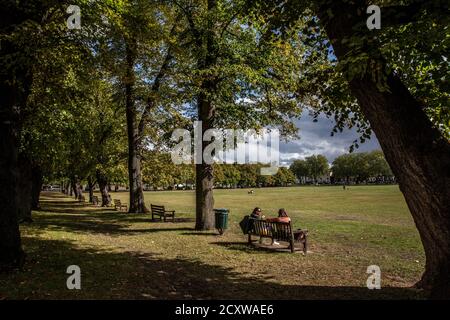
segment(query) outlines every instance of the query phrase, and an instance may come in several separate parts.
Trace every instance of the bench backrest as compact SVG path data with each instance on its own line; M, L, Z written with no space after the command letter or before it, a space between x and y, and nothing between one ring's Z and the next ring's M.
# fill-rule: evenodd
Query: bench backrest
M277 240L286 241L291 241L293 237L292 227L291 222L283 222L269 221L251 218L250 217L249 222L251 225L248 232L254 235L265 236L271 236Z
M121 205L121 201L118 199L114 199L114 204L120 206Z
M151 204L151 211L154 213L159 213L164 214L165 210L165 207L160 205L155 205Z

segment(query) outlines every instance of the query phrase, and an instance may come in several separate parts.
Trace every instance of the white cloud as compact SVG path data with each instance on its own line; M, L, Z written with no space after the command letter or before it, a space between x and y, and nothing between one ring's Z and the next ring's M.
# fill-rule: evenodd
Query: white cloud
M300 139L284 143L280 143L280 155L282 163L290 163L296 159L303 159L314 154L321 154L325 155L330 163L338 156L348 152L353 141L359 137L355 129L348 129L336 134L332 137L330 134L334 126L334 122L322 115L318 118L318 122L313 122L311 117L305 110L301 119L296 122L300 135ZM373 134L371 139L360 145L358 150L359 152L381 149L375 135Z

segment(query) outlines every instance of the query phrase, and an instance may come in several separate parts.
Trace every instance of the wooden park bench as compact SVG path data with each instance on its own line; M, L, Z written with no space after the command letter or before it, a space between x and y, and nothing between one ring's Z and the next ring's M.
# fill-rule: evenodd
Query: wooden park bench
M115 199L113 200L114 202L115 211L116 210L122 211L122 208L126 209L123 211L128 211L127 206L126 204L122 204L120 200L118 199Z
M294 231L292 227L292 222L286 222L268 221L259 219L249 218L249 226L247 230L248 236L248 243L251 244L252 240L251 236L253 235L258 236L264 238L269 238L273 241L275 240L288 242L292 253L295 251L294 244L297 242L303 244L303 251L306 255L307 249L307 230L301 230L303 231L296 230Z
M165 210L165 207L160 205L155 205L151 204L152 221L154 218L154 216L159 216L161 221L163 219L165 223L167 217L172 217L172 221L174 222L175 216L175 211L173 210Z
M96 206L100 205L99 201L98 196L93 195L95 196L92 197L92 204Z

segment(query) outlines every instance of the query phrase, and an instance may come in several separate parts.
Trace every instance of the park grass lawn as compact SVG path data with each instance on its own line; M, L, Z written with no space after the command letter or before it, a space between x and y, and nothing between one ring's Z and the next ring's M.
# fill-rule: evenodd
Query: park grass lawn
M280 299L376 299L423 298L422 293L410 288L420 277L425 260L419 237L402 195L397 186L353 186L345 190L335 186L273 188L255 189L255 194L248 194L246 189L215 190L216 208L230 208L229 229L220 237L217 231L194 232L194 191L169 191L145 192L146 203L162 204L177 211L177 222L153 222L148 215L134 215L118 212L110 208L98 208L85 204L79 204L59 193L45 193L42 198L42 210L34 213L34 223L21 226L23 244L27 253L27 260L24 270L0 276L0 299ZM256 206L260 206L267 217L275 215L278 208L284 207L293 219L295 227L308 229L310 247L306 257L299 251L291 255L283 242L278 248L248 246L246 237L240 230L238 222ZM81 269L82 290L67 290L66 285L66 267L77 264ZM379 265L382 273L382 290L367 290L366 285L368 265ZM126 203L129 195L125 192L113 192L111 196Z

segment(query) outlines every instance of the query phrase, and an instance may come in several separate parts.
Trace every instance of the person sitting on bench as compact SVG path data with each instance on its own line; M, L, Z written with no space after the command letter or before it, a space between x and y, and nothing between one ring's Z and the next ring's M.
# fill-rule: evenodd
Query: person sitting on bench
M257 207L256 206L250 216L250 217L254 219L263 220L265 219L265 217L262 213L262 212L261 208ZM259 242L260 243L262 243L262 237L260 237ZM253 227L250 224L249 229ZM268 232L270 231L268 230L267 230Z
M291 220L284 208L282 208L278 210L278 217L274 218L270 218L266 219L267 221L272 222L280 222L289 223ZM272 244L279 245L279 243L273 239Z
M284 208L280 208L278 212L278 217L274 218L270 218L266 219L267 221L274 222L285 222L287 223L291 221L290 217L287 214L287 213Z
M265 217L262 213L262 212L261 208L257 207L256 206L250 216L250 217L256 219L265 219Z
M271 218L266 220L269 221L273 221L284 222L289 223L291 220L286 211L284 210L286 209L280 208L278 212L278 217L276 218ZM297 229L298 230L293 230L294 239L297 241L305 238L307 233L307 230ZM278 244L278 242L274 241L274 244Z

